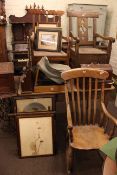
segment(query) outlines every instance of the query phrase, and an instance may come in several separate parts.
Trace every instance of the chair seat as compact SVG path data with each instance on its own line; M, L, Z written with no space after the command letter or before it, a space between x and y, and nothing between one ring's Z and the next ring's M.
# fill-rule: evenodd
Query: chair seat
M103 145L107 143L109 139L108 135L104 133L104 129L100 127L97 125L79 125L81 126L77 126L73 127L73 131L72 129L73 135L73 142L71 144L72 147L78 149L83 149L87 150L92 149L98 149L102 147Z
M107 52L103 50L97 48L87 47L80 47L79 50L79 54L97 54L95 55L100 54L107 54ZM73 49L71 50L75 52L75 48L71 48Z
M40 51L33 51L33 53L34 57L38 57L39 56L40 57L45 56L50 57L48 56L52 57L50 56L55 57L53 56L57 57L55 56L60 57L58 56L63 57L67 57L67 53L63 52L64 51L58 52L54 52Z

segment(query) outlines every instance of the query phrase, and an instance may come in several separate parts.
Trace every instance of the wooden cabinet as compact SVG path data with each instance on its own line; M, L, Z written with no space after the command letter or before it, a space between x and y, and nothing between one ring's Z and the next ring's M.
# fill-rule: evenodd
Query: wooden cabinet
M6 42L6 34L5 29L6 21L5 6L5 1L4 0L0 0L0 62L3 62L8 61L7 51Z
M105 28L106 17L107 11L107 5L99 5L89 4L85 4L71 3L73 4L68 4L68 10L73 11L83 11L98 12L99 14L99 18L97 20L97 33L101 34L102 35L104 34ZM73 27L73 31L72 31L74 35L77 35L77 31L76 28L77 30L76 24L77 26L77 19L73 17L72 19L72 23L75 25L71 25L75 27ZM92 24L91 25L91 21L89 21L89 28L91 28ZM90 33L89 34L90 36Z
M8 18L10 19L10 23L12 24L12 35L13 33L12 44L13 60L15 67L15 73L18 74L18 70L20 73L20 69L24 66L26 66L29 59L28 52L28 47L27 36L29 35L29 31L32 27L32 25L30 21L25 21L27 20L21 21L23 20L19 21L17 20L21 18L19 18L12 15Z
M38 24L56 24L59 26L61 26L61 16L62 16L64 12L62 11L48 10L44 10L43 6L41 9L38 5L37 8L34 2L34 7L30 6L29 9L26 5L26 11L27 11L26 15L25 15L21 17L17 17L14 15L10 15L9 18L9 22L11 23L12 29L13 38L12 40L12 44L13 60L15 65L15 69L19 68L25 65L27 62L29 58L29 56L28 51L29 51L28 47L27 36L33 31L35 31L35 26L38 26Z

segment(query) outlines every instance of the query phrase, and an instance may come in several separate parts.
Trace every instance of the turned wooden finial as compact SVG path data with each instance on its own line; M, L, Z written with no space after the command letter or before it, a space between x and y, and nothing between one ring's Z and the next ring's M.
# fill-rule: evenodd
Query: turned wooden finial
M42 10L44 10L44 6L42 4Z
M28 7L27 4L25 8L27 11Z
M40 8L38 4L37 9L41 9Z
M30 9L32 9L32 6L30 4Z
M33 5L34 9L36 8L36 4L34 2L34 7Z

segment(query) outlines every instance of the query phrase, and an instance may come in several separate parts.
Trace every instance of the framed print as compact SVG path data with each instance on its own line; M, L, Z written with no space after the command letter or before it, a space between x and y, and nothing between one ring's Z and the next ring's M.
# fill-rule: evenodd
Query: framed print
M26 98L26 97L17 98L16 101L16 112L18 113L31 112L46 111L53 111L54 109L53 103L54 97L52 96L53 97L49 96L51 97L47 96L48 97L44 96L39 96L41 97L35 96L30 96Z
M18 136L19 144L18 142L19 147L19 151L20 157L30 157L46 155L52 155L53 153L53 115L52 113L42 113L40 114L23 114L23 116L17 116L18 128Z
M61 51L61 28L51 28L47 27L49 28L45 27L47 28L38 28L37 31L37 50L53 51Z

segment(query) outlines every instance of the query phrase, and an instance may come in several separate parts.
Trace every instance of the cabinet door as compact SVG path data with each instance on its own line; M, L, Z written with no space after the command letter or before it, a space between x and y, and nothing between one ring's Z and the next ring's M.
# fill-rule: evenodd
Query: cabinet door
M0 62L3 62L8 61L7 53L6 42L6 38L5 27L4 26L0 26Z

